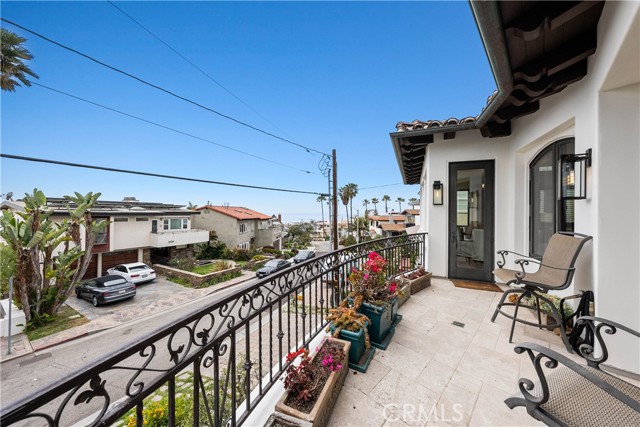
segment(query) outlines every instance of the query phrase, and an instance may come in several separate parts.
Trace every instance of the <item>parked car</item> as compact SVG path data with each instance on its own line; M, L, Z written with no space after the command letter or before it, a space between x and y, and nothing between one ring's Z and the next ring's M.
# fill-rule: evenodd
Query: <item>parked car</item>
M105 303L132 298L136 295L136 285L121 276L112 275L91 279L77 286L75 291L78 298L83 298L92 302L95 307Z
M142 283L152 281L156 278L156 272L144 263L138 262L137 263L121 264L113 268L107 270L107 275L116 275L121 276L133 283Z
M256 276L261 278L280 270L288 267L292 264L288 261L279 259L274 259L267 262L263 267L256 271Z
M299 263L315 257L315 251L311 250L301 250L294 256L293 261L295 263Z

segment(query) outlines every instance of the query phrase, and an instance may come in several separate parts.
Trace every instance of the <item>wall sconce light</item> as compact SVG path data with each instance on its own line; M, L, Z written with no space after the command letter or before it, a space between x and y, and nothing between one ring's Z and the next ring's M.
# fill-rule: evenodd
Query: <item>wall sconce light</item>
M586 199L587 195L586 189L587 185L587 168L591 166L592 150L588 149L584 154L569 154L560 156L559 167L559 198L563 200L569 200Z
M439 181L434 181L433 188L433 205L443 205L443 184Z

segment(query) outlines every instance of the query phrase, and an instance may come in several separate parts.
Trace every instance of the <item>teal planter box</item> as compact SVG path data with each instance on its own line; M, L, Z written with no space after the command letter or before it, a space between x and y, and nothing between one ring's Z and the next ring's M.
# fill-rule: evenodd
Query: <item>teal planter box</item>
M375 348L366 349L364 329L362 329L358 332L354 332L342 329L338 337L339 339L350 342L349 357L349 367L357 371L364 373L367 369L375 352ZM335 330L334 325L329 325L332 336Z
M371 344L374 346L380 348L387 346L382 343L386 343L389 334L397 319L398 305L398 298L395 298L393 301L382 306L378 306L363 302L360 307L359 311L368 317L371 321L368 330Z
M360 330L358 333L342 329L344 330L341 330L338 338L342 339L351 343L349 351L349 363L358 363L360 359L365 351L366 347L365 342L364 330ZM330 327L331 334L333 335L335 328L332 324Z

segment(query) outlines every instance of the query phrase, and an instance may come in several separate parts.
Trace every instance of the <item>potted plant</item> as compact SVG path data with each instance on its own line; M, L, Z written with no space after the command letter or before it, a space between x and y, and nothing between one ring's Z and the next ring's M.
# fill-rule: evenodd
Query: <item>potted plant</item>
M375 350L371 348L368 331L368 326L370 321L363 313L358 313L354 307L350 307L344 300L342 305L334 309L330 309L327 318L331 323L327 329L335 337L350 342L349 357L349 367L360 372L366 372Z
M430 286L431 284L432 273L428 272L423 268L421 267L415 271L403 275L403 282L410 284L411 294L414 294Z
M376 252L371 252L361 270L353 268L348 278L353 290L349 293L347 301L355 308L370 319L368 329L371 345L384 350L389 344L397 324L402 318L397 314L398 306L398 300L401 293L397 281L393 280L387 280L386 274L387 266L386 260Z
M286 359L290 364L283 379L286 392L276 404L276 411L309 423L314 426L321 427L326 425L348 372L347 366L350 343L342 340L328 338L317 348L313 356L309 356L309 350L304 348L288 354ZM299 358L299 364L292 363Z
M558 322L552 316L552 311L548 303L541 300L540 309L541 313L545 315L546 319L545 320L547 325L554 325ZM562 308L564 312L564 318L568 320L565 326L565 331L570 332L573 323L571 317L574 312L571 306L563 303ZM551 301L557 310L562 316L561 305L561 298L557 296L545 293L538 292L539 295ZM537 302L536 298L529 297L525 297L522 302L528 306L528 308L537 312ZM509 294L509 302L515 303L517 298L516 294ZM559 330L557 334L559 335Z

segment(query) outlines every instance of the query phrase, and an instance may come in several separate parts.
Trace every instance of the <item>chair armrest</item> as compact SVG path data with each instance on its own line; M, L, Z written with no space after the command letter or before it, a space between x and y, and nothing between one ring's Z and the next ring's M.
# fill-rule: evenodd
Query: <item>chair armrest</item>
M529 258L527 256L522 254L511 251L504 250L501 250L497 251L497 254L502 256L502 261L497 261L497 266L500 268L504 267L504 266L506 262L504 257L510 254L517 255L525 258Z
M542 366L543 360L546 367L552 369L556 368L559 363L570 369L611 396L633 408L638 407L638 402L599 377L585 367L562 355L546 347L532 343L522 343L515 346L514 351L519 354L526 352L534 365L542 391L541 395L537 397L530 393L535 387L534 382L526 378L520 378L518 382L519 389L523 396L524 404L530 414L538 410L539 406L547 402L553 390L549 391L549 386ZM511 407L517 406L521 401L521 399L507 399L507 404Z
M587 344L580 345L579 350L581 354L585 359L589 366L599 369L599 365L608 359L608 351L601 331L604 327L604 332L610 335L615 334L619 329L639 338L640 338L640 333L616 322L611 321L603 318L590 316L583 316L577 319L577 325L584 324L590 329L600 346L602 353L600 357L596 357L594 354L594 347Z
M527 273L524 267L531 263L548 268L557 270L570 272L575 270L575 268L565 268L555 267L544 264L534 259L528 258L526 259L517 259L513 262L518 265L519 265L522 271L515 274L516 278L518 279L517 283L520 283L521 280L524 279Z

